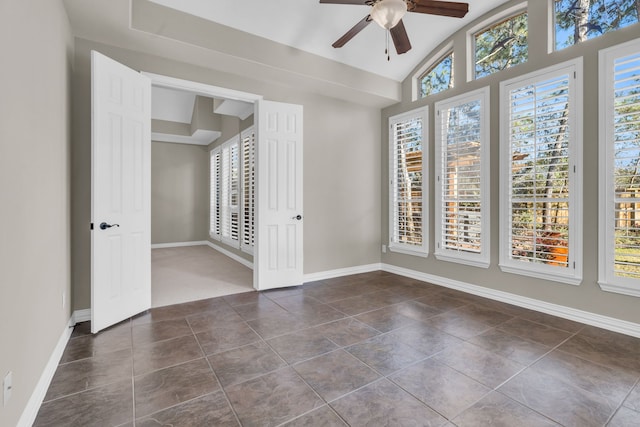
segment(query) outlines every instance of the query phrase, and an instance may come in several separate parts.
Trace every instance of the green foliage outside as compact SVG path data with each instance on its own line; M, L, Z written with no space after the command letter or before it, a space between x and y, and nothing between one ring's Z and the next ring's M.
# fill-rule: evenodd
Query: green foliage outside
M510 18L489 28L475 36L475 77L480 78L521 63L525 63L528 59L528 23L527 14L526 12Z
M640 0L555 0L554 4L555 18L555 49L559 50L583 41L601 36L603 34L638 22L640 6Z
M454 82L453 77L453 53L450 53L444 58L432 67L419 79L421 84L420 91L420 97L424 97L431 94L434 94L453 87Z

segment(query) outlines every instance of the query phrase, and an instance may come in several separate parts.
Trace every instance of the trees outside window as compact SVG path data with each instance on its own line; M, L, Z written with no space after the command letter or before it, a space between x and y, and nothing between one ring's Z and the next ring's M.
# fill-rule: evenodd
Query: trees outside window
M640 6L640 0L554 0L555 34L555 49L560 50L584 41L601 36L603 34L638 22Z
M600 246L600 286L606 290L640 296L640 44L637 40L600 52L600 74L603 99L600 119L601 197L600 228L602 244Z
M427 150L423 150L427 133L427 107L390 118L390 239L389 250L417 255L427 255L427 210L425 205L427 182L426 176Z
M528 60L528 22L527 13L524 12L495 24L488 28L476 34L474 38L475 52L475 78L481 78L516 65L524 63Z
M446 56L426 71L423 75L419 77L420 87L420 97L422 98L432 94L438 93L447 89L452 88L454 84L453 73L453 52L449 52Z
M578 137L581 113L579 97L580 85L576 83L581 63L579 59L568 63L505 82L501 83L502 115L502 133L501 144L503 145L501 191L501 265L506 271L515 270L520 273L575 284L580 282L581 249L577 241L581 235L580 178L577 159L581 158L581 145Z
M490 216L489 207L489 86L480 90L436 103L436 222L436 245L435 254L438 259L484 267L488 267L489 263Z

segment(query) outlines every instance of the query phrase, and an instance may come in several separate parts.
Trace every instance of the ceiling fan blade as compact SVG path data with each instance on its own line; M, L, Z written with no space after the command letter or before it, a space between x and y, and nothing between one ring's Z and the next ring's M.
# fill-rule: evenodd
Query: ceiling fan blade
M368 0L320 0L320 3L333 4L348 4L365 5L367 1Z
M411 44L409 39L404 25L401 19L396 26L390 29L391 36L395 46L397 54L401 54L405 53L411 49Z
M368 14L364 19L360 21L346 33L340 38L335 42L331 45L335 48L339 48L343 46L367 26L369 25L372 20Z
M468 3L431 0L419 0L415 1L415 7L409 10L412 12L437 15L460 18L464 17L467 14L469 7Z

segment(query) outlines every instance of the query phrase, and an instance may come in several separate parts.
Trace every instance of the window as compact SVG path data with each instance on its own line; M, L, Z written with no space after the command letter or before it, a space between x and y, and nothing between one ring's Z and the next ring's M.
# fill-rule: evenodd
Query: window
M554 0L554 15L555 49L559 50L593 38L598 37L605 33L619 29L638 22L638 0Z
M427 131L427 107L390 118L390 239L389 248L393 251L423 256L427 256L427 210L425 206L427 182L426 174L427 150L423 151L423 145L426 139Z
M475 55L474 59L475 67L475 78L481 78L510 67L527 62L528 58L528 22L527 13L523 12L491 26L478 33L474 36Z
M489 169L489 87L435 104L436 115L436 244L435 255L439 259L488 268L489 261Z
M453 52L449 52L448 54L419 77L420 87L420 92L419 97L422 98L431 94L435 94L453 87L454 82L453 77Z
M581 244L579 240L582 234L581 201L581 173L577 169L581 162L580 134L582 119L581 80L582 60L581 58L501 83L501 167L500 266L505 271L578 285L581 280Z
M249 253L253 253L255 238L254 220L255 204L255 131L253 126L241 133L242 151L242 186L243 190L242 203L243 226L242 229L242 250Z
M220 239L221 235L221 155L220 148L211 151L210 164L210 190L211 194L210 201L210 236L213 238Z
M210 233L212 237L217 238L232 246L239 247L239 228L240 224L239 217L239 144L239 137L237 136L211 151L211 195L212 205Z
M600 157L601 161L600 194L601 199L600 226L600 254L599 283L604 290L640 296L640 42L636 40L600 52L601 103L600 118Z

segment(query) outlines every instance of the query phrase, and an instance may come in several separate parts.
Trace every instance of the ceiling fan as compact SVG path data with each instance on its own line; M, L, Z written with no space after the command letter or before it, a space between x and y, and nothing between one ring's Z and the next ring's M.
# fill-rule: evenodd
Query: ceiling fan
M335 48L339 48L343 46L373 21L377 23L391 34L397 53L402 54L410 50L411 46L402 18L406 12L429 14L460 18L465 17L469 7L468 3L430 0L320 0L320 3L365 5L371 7L370 13L331 45Z

